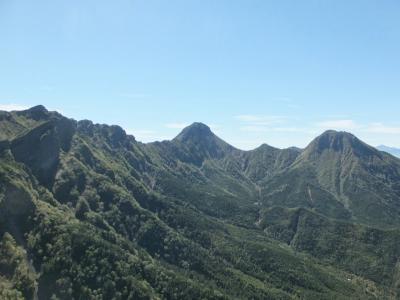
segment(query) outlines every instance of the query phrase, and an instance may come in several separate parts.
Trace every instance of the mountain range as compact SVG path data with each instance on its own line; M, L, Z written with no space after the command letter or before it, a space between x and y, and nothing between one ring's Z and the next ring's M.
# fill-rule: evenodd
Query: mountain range
M251 151L239 150L219 138L203 123L193 123L172 140L143 144L119 127L69 119L42 106L37 106L27 110L0 113L0 298L9 299L399 299L400 292L400 159L368 145L348 132L327 131L318 136L305 148L278 149L265 144Z

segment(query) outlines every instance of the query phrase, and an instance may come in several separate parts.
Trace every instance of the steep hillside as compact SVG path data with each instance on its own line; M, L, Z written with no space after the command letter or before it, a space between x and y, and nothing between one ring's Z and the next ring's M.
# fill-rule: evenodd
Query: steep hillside
M350 135L332 132L324 134L303 151L295 148L281 150L265 145L252 151L243 151L236 149L215 136L205 124L195 123L184 130L174 140L147 144L138 142L119 127L72 120L39 106L24 112L0 112L0 236L0 296L19 299L316 299L390 299L396 297L399 277L398 260L398 231L367 227L358 223L396 227L399 221L396 209L399 199L398 160L371 148ZM363 207L372 204L387 210L375 213ZM339 248L331 248L329 243L332 236ZM390 213L393 220L382 219L381 215ZM362 258L354 260L358 253ZM372 191L380 197L371 196ZM337 219L349 221L340 223Z

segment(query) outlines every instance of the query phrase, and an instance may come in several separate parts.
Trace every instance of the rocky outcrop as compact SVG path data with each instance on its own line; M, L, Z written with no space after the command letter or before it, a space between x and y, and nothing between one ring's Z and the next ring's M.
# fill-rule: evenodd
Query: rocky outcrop
M11 142L11 151L17 161L25 163L29 167L40 183L47 187L51 187L53 183L55 173L56 173L59 162L61 149L63 151L68 151L70 147L73 135L76 129L76 122L65 118L48 121L31 130L26 134L16 139Z

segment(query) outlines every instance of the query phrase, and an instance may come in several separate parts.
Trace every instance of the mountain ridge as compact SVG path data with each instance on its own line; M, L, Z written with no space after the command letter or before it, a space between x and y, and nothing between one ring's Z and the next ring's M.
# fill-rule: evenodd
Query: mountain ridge
M279 149L263 145L251 151L239 150L221 140L205 124L195 123L185 129L174 140L144 144L137 141L120 127L69 119L40 107L23 112L0 113L0 127L3 141L0 150L0 249L0 297L3 292L21 299L78 298L161 299L333 299L394 299L398 293L398 275L400 218L398 214L400 201L399 160L378 151L346 134L329 132L316 138L321 140L304 149ZM33 269L27 262L32 261Z
M386 152L393 155L394 156L400 158L400 149L393 147L389 147L384 145L380 145L376 147L378 150Z

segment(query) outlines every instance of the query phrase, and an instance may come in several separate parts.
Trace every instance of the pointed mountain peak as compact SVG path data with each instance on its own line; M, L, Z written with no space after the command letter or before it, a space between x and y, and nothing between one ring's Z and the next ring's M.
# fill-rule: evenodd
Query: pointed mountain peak
M199 122L195 122L185 128L189 128L188 129L190 128L196 130L194 129L201 130L206 130L211 131L210 128L210 127L203 123Z
M343 131L327 130L315 139L314 141L319 150L323 150L329 148L338 151L350 146L356 143L360 143L362 142L355 137L355 136L348 132Z
M183 142L188 140L197 141L206 140L212 138L217 138L208 126L204 124L199 122L196 122L184 128L181 132L175 139L176 140Z
M183 129L179 135L173 139L173 142L177 142L185 145L186 149L193 155L198 156L194 160L197 164L201 164L204 159L208 157L211 158L220 158L231 152L235 148L224 141L215 135L208 126L202 123L196 122Z
M355 136L348 132L331 130L327 130L315 139L309 144L305 150L305 153L311 154L312 153L321 153L325 151L332 151L340 153L352 153L358 156L365 156L377 154L377 150L363 142Z
M279 152L279 149L270 145L269 145L265 143L262 144L256 148L252 150L249 150L254 152L261 151L274 151L278 150Z
M46 106L41 105L37 105L35 106L34 106L28 109L27 111L34 112L40 112L44 113L49 111L44 107Z
M21 115L31 119L38 120L47 119L49 116L49 111L42 105L38 105L25 110L16 112L17 115Z
M349 132L331 130L327 130L319 136L312 142L319 150L323 150L328 148L339 151L356 143L360 143L362 142Z
M340 138L347 137L355 137L352 133L344 131L328 130L327 130L321 134L320 137L324 137L324 136L333 138L338 137L342 137Z

